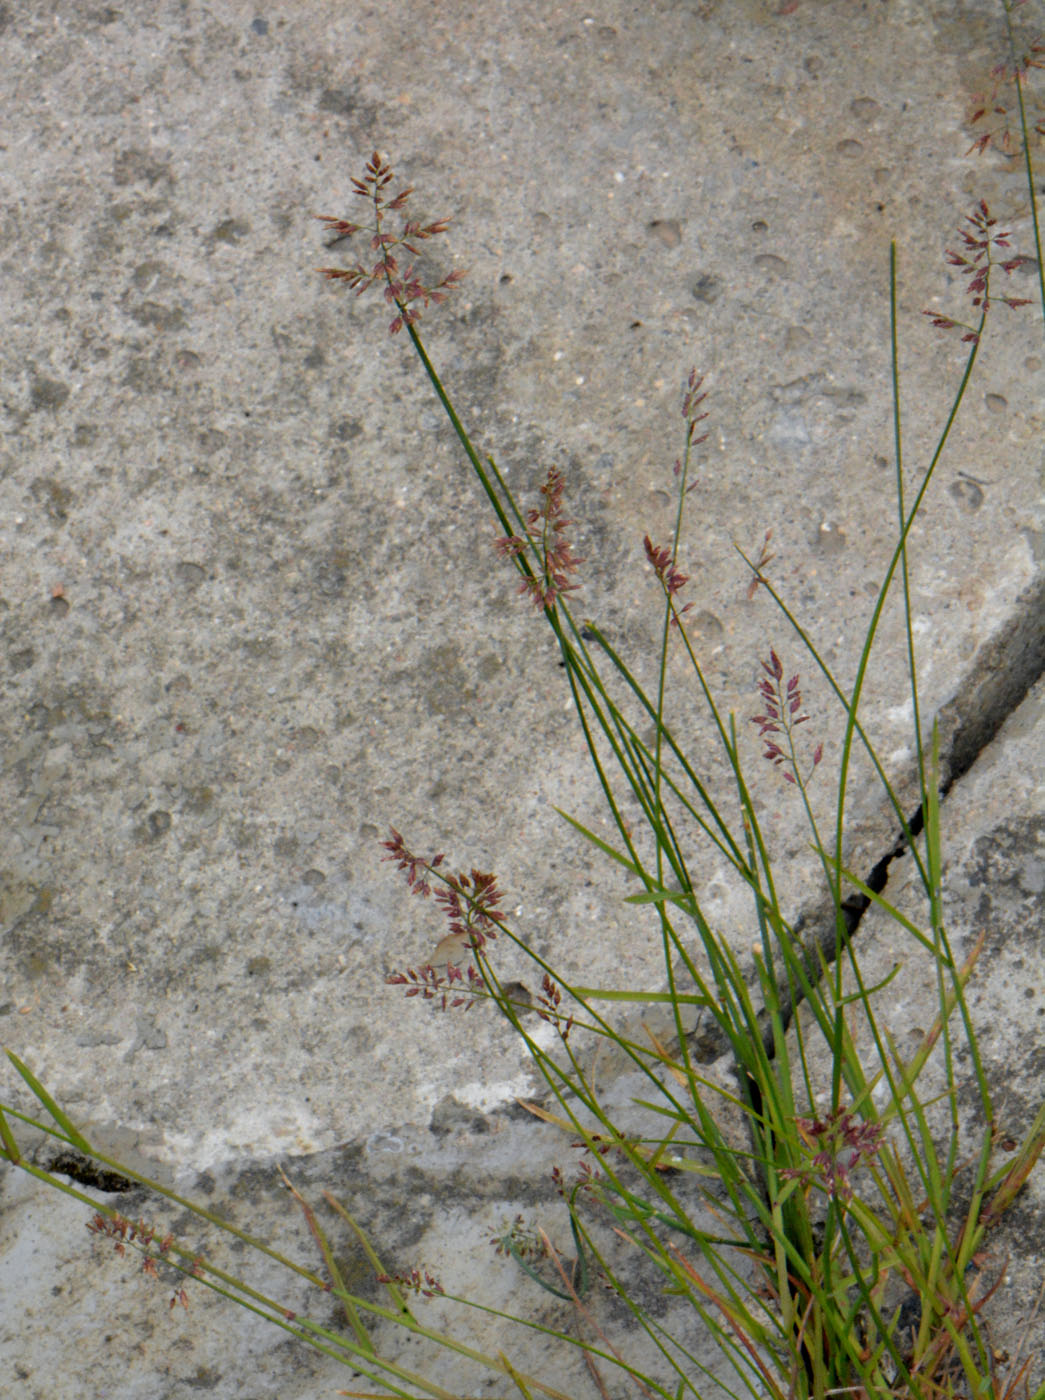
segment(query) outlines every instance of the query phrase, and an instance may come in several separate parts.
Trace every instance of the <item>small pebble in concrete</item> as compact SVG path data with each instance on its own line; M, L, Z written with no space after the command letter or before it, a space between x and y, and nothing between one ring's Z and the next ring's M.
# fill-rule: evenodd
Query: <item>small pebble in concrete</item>
M846 545L846 534L837 524L831 521L825 520L819 526L815 543L816 548L822 555L833 556L842 552Z

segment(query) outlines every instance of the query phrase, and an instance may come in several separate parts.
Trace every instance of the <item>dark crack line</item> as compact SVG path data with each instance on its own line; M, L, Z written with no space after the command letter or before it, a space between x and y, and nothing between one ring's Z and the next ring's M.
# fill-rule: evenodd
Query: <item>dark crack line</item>
M1012 618L978 651L969 674L953 698L944 705L937 716L941 748L941 800L970 769L1045 671L1045 574L1018 597ZM864 894L850 895L841 905L843 925L839 931L834 907L798 918L794 932L805 951L804 970L814 986L855 934L872 900ZM689 1037L699 1061L706 1062L730 1051L727 1039L717 1026L702 1024L703 1016ZM889 850L872 868L864 882L874 894L881 894L887 887L890 865L908 851L908 838L902 831ZM786 982L780 982L777 989L782 1025L786 1032L801 1001ZM773 1029L766 1011L760 1017L764 1050L771 1059L775 1052ZM920 804L906 824L912 840L924 830L924 810Z

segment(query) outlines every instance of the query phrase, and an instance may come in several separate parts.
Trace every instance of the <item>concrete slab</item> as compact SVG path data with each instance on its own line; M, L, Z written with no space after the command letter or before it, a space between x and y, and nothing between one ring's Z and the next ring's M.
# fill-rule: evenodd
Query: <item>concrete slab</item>
M520 929L577 981L660 985L658 942L620 901L627 887L557 821L552 803L598 826L601 808L549 643L487 544L495 532L405 343L386 341L384 307L341 297L312 270L329 260L312 213L351 214L350 181L376 146L416 188L417 213L455 218L440 253L470 270L463 295L426 321L431 350L470 426L524 495L562 464L586 570L584 608L640 668L652 662L659 615L640 540L669 534L681 384L692 363L709 373L710 436L685 550L709 677L741 718L751 712L760 655L796 648L731 551L775 531L773 577L847 680L893 536L886 245L898 239L907 461L912 481L925 466L961 370L959 347L930 329L922 308L961 312L961 281L942 260L958 221L982 197L1013 232L1019 295L1034 295L1030 224L1018 161L968 155L967 105L1005 49L995 6L841 5L605 4L592 16L557 5L414 6L317 3L268 14L226 0L210 6L30 4L2 16L4 107L9 114L4 204L3 714L0 1033L85 1125L175 1175L235 1182L246 1164L350 1160L365 1199L388 1156L408 1158L448 1096L485 1116L533 1086L512 1035L487 1020L429 1017L383 987L385 973L427 957L441 933L380 864L378 841L393 822L416 845L499 873ZM913 582L927 714L951 701L995 640L1040 608L1041 329L1033 314L999 309L913 546ZM193 1375L219 1395L315 1394L289 1359L231 1365L224 1328L210 1353L195 1326L108 1361L41 1294L47 1337L19 1324L12 1365L26 1395L100 1395L175 1394ZM869 682L865 718L909 795L909 715L892 614ZM796 813L765 780L766 817L796 915L810 898L812 868ZM55 1204L11 1195L11 1242L40 1227L36 1271L83 1257ZM869 869L893 833L863 775L854 796L853 862ZM730 937L750 942L742 894L709 862L702 894ZM701 746L706 726L683 693L676 721ZM417 1189L444 1204L434 1164L421 1152ZM462 1134L484 1177L491 1133ZM526 1138L527 1192L547 1164ZM829 698L807 677L807 706L825 714ZM723 792L724 765L709 751L708 783Z

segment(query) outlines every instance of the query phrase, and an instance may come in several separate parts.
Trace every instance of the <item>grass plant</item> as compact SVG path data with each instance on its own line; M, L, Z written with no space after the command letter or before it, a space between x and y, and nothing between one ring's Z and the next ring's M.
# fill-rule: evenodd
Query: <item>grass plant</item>
M335 243L365 239L370 258L321 272L361 293L376 287L390 306L392 334L405 332L499 526L498 550L556 646L614 835L607 839L563 813L569 825L628 875L636 917L652 920L663 955L664 985L650 990L575 985L538 954L505 912L497 875L418 852L394 829L384 849L415 895L434 900L447 924L443 961L402 969L388 979L399 991L449 1013L487 1002L510 1023L546 1087L534 1113L562 1127L581 1158L553 1182L568 1211L574 1258L568 1266L539 1223L514 1222L498 1249L591 1322L590 1290L597 1280L621 1299L631 1320L623 1336L545 1331L585 1353L603 1396L635 1387L643 1396L860 1397L1010 1397L1026 1393L1031 1353L997 1364L984 1314L1004 1271L985 1247L992 1227L1017 1197L1045 1148L1045 1105L1027 1125L1016 1152L1000 1153L997 1116L966 994L984 939L958 957L944 919L938 731L922 714L911 604L910 538L970 383L982 338L998 304L1022 305L1004 289L1018 259L984 201L975 202L947 259L965 278L966 310L925 314L965 346L950 408L929 461L915 472L903 460L895 245L889 260L896 511L895 546L872 609L854 678L843 684L770 577L769 535L758 557L743 556L753 586L771 599L790 638L763 656L754 716L769 780L796 791L832 917L827 936L813 939L786 914L734 714L721 710L688 630L684 544L708 404L704 378L693 369L682 388L675 530L668 541L645 540L645 556L663 597L655 682L649 687L594 621L577 614L574 597L582 564L571 544L567 477L550 467L531 506L518 500L497 463L474 444L419 334L422 311L451 296L463 273L426 282L413 261L448 224L414 222L388 163L375 152L354 187L364 212L357 219L321 216ZM324 1267L307 1269L210 1212L98 1153L20 1059L8 1057L47 1118L0 1110L0 1156L88 1205L92 1232L171 1280L171 1306L188 1303L188 1280L230 1298L398 1396L448 1396L440 1384L375 1348L372 1323L381 1318L485 1366L507 1394L561 1396L558 1386L425 1324L419 1298L450 1293L422 1266L390 1271L342 1205L327 1195L324 1216L294 1190ZM320 1325L144 1220L134 1221L33 1163L18 1143L20 1122L146 1187L342 1303L344 1327ZM908 811L861 717L861 703L886 601L897 594L904 615L918 806ZM916 874L921 910L917 918L847 866L853 765L861 752L873 767ZM857 914L872 905L893 922L936 986L932 1023L915 1049L900 1050L883 1014L893 974L870 982L853 929ZM671 717L669 673L680 658L702 698L733 782L729 804L716 800ZM976 145L1000 144L1006 94L1026 169L1044 319L1045 289L1024 81L1041 49L1014 50L977 119L993 121ZM747 890L758 951L746 965L703 906L695 873L713 851ZM644 1082L642 1131L623 1121L589 1071L591 1045L605 1039ZM845 719L837 752L809 738L796 652L822 679ZM351 1292L338 1270L332 1233L344 1228L361 1243L386 1294L381 1304ZM507 940L534 964L535 996L525 998L498 973L498 949ZM690 1032L698 1011L732 1072L713 1076ZM654 1316L634 1295L635 1270L647 1270L673 1304ZM669 1032L643 1031L641 1012L667 1007ZM628 1360L628 1337L642 1333L655 1365ZM708 1338L721 1365L708 1368Z

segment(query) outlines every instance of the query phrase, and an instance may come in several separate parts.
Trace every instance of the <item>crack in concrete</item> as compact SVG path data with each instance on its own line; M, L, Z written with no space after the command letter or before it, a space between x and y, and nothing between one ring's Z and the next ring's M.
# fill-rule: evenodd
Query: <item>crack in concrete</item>
M937 716L940 731L941 799L966 774L1045 671L1045 574L1019 596L1012 617L977 653L968 676ZM794 928L805 949L804 969L814 986L835 959L839 946L835 908L822 906L814 912L801 914ZM702 1024L710 1018L702 1017L688 1038L698 1060L706 1063L729 1051L728 1041L716 1025ZM888 851L874 865L863 883L877 895L886 889L891 863L907 851L908 835L901 831ZM853 938L872 900L864 894L854 894L842 902L843 948ZM782 983L777 988L781 1017L786 1032L802 997L793 997L789 985ZM766 1012L761 1015L763 1045L769 1058L774 1055L773 1030ZM906 824L912 839L924 829L924 811L920 804Z

